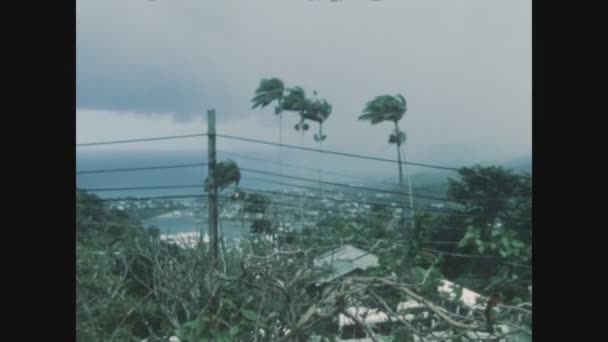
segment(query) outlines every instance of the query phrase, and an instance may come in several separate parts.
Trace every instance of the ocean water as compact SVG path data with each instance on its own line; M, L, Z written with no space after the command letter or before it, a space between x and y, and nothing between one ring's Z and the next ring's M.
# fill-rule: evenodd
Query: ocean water
M162 234L172 234L190 232L200 232L201 224L197 222L195 218L190 216L178 216L174 217L159 217L143 220L144 227L154 226L158 227ZM223 233L225 240L228 241L239 239L249 230L249 223L247 222L241 223L232 221L220 220L220 227ZM202 226L204 233L208 233L208 225L206 221L203 221Z
M130 196L159 196L203 194L202 183L207 173L205 167L193 167L191 168L184 168L134 171L85 174L77 174L76 184L79 188L92 189L95 194L103 198L112 198ZM77 155L76 166L78 171L125 168L197 163L205 162L200 154L192 153L124 153L90 153L82 152ZM201 189L189 188L142 190L96 191L93 189L107 188L142 187L153 186L186 185L201 184Z
M199 166L195 167L148 170L84 174L76 174L76 185L80 188L89 190L102 198L113 198L131 196L144 196L199 195L203 194L203 183L207 175L207 166ZM206 156L201 152L173 152L169 153L151 152L92 153L79 152L76 161L77 171L84 171L110 169L201 163L206 163ZM244 187L271 190L281 190L281 185L258 181L254 178L264 178L269 179L274 177L243 172L240 186ZM173 185L200 185L200 187L187 188L137 190L96 191L99 189L106 188L144 187L153 186L171 186ZM266 163L244 160L238 160L238 165L247 168L265 170L271 172L278 172L274 165ZM287 181L280 178L273 178L277 181ZM227 158L218 158L222 160Z
M88 190L102 198L144 197L184 195L203 195L203 189L202 184L207 175L207 169L205 165L200 167L148 170L143 170L128 172L116 172L85 174L77 174L76 181L77 187ZM203 152L113 152L115 153L79 151L76 161L77 171L155 166L200 163L207 162ZM156 226L161 229L161 234L173 234L177 233L199 231L202 224L196 222L195 217L183 215L181 216L157 217L143 220L144 226ZM245 233L249 231L249 222L242 223L220 219L220 226L227 241L240 238ZM186 188L139 190L126 190L98 191L94 189L179 185L201 184L200 188ZM252 188L259 188L278 191L280 186L266 183L258 182L243 175L241 186ZM261 168L261 166L241 161L239 165L252 168ZM206 218L202 223L203 232L208 232L208 226ZM200 200L206 202L206 196ZM230 189L224 191L229 194Z
M195 195L203 196L203 182L207 175L207 166L194 167L84 174L76 174L76 187L87 190L103 198L146 197ZM276 159L275 153L258 155L254 153L245 153L246 157L235 157L234 155L218 153L218 160L234 159L240 167L274 173L281 173L315 180L319 178L319 174L311 169L317 167L338 172L357 173L359 177L350 179L340 176L323 174L323 180L343 183L369 185L382 177L365 176L365 170L360 168L358 164L344 163L349 159L341 158L334 161L334 166L329 163L333 158L327 158L322 166L315 164L316 157L310 160L300 159L306 154L291 151L284 156L283 162L307 166L302 168L286 167L282 169L275 163L267 162ZM84 148L77 150L76 171L83 171L200 163L206 163L206 151L163 152L159 151L151 152L134 151L130 152L102 152ZM240 185L241 189L261 189L269 191L280 191L287 186L265 181L263 179L315 187L320 186L315 182L308 182L295 179L287 179L273 175L254 173L243 170ZM193 217L181 216L179 217L159 217L143 221L146 226L154 225L160 228L163 233L173 233L199 231L200 226ZM220 221L224 236L228 239L238 238L249 230L249 223L242 224L234 221ZM109 188L124 188L158 186L171 186L173 185L196 185L196 187L188 188L147 189L100 191ZM394 165L384 163L378 165L390 172L394 171ZM207 224L203 222L204 231L207 231ZM232 189L225 189L224 193L230 193ZM266 160L250 159L259 157ZM376 168L374 174L382 170ZM206 198L202 197L202 202L206 202Z

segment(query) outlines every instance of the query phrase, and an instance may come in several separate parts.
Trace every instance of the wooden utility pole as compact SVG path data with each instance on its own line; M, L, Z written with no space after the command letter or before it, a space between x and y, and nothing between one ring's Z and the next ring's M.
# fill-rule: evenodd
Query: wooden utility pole
M211 262L213 268L217 268L219 257L218 212L218 203L217 188L215 176L216 164L216 142L215 119L215 109L208 110L208 135L208 185L208 202L209 234L211 246L211 252L212 258Z

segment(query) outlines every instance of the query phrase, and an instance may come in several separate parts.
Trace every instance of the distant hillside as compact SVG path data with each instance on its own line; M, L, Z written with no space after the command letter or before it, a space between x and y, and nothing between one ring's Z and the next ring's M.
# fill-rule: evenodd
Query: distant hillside
M395 164L363 161L351 158L332 158L327 156L319 163L316 155L296 154L286 154L282 161L287 164L281 170L275 153L245 153L236 155L219 152L219 160L234 159L240 167L274 173L278 173L315 180L320 179L331 182L363 185L378 188L398 188L397 168ZM77 185L82 188L98 188L141 187L165 185L180 185L201 184L207 173L207 167L198 167L97 174L82 174L77 176ZM206 155L202 151L182 152L84 153L78 153L77 166L78 171L87 170L137 167L201 163L206 161ZM412 185L417 193L431 195L444 195L447 190L447 177L458 177L455 171L430 170L412 166ZM102 197L141 196L180 195L198 194L201 189L188 188L127 191L109 191L98 194ZM243 172L241 187L278 190L285 186L266 182L265 179L290 183L301 182L268 175L261 176L255 173ZM503 162L503 166L519 172L531 172L531 156L522 156ZM319 167L329 173L320 174L314 170ZM317 186L306 181L303 185ZM302 159L303 155L310 159ZM341 187L335 190L345 190ZM481 163L486 166L491 164Z
M530 156L522 156L505 162L504 166L508 168L509 168L516 170L514 171L531 173L532 171L532 157Z
M445 195L448 188L448 178L458 178L458 174L456 172L448 171L429 171L425 172L419 172L412 175L411 178L413 187L420 192L431 195ZM530 156L523 156L506 161L502 165L504 168L511 169L518 173L532 173L532 161ZM395 178L391 178L390 180L396 182L396 175ZM489 164L481 164L484 166L489 166Z

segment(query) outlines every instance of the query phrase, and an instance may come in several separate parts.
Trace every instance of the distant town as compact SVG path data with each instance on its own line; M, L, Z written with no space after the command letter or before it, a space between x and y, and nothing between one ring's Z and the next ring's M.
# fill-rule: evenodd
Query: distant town
M344 218L352 218L368 213L372 208L372 204L380 204L392 213L395 218L401 214L401 208L394 195L389 193L368 194L361 192L340 192L336 190L325 192L297 189L284 189L273 193L263 192L272 201L265 214L258 213L254 214L243 211L244 201L226 200L220 201L220 219L231 220L250 220L259 219L263 217L280 222L280 226L288 230L297 226L310 226L327 217L338 215ZM108 203L109 208L123 211L132 217L144 220L152 218L179 217L187 216L194 217L207 217L207 198L159 199L133 200L137 196L118 201L113 201ZM445 209L445 204L426 201L423 199L418 201L417 206L424 206L437 209ZM229 193L229 189L224 192Z

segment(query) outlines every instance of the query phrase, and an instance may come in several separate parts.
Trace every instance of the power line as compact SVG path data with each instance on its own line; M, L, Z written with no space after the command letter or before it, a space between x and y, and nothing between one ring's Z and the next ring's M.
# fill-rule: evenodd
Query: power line
M361 190L400 195L408 195L408 193L400 193L400 192L368 187L364 187L338 183L293 176L278 174L270 172L239 167L240 170L280 177L316 183L323 183L331 185L357 189ZM208 163L191 163L189 164L182 164L166 165L143 167L104 169L77 171L76 175L89 174L93 174L137 171L184 168L208 166ZM249 179L289 186L312 190L338 194L338 191L311 187L296 184L251 177L247 177ZM450 199L431 196L414 194L413 197L429 199L460 204L459 202ZM106 192L111 190L102 190Z
M187 199L206 198L207 194L190 194L188 195L179 195L157 196L135 197L109 198L90 199L89 202L93 202L97 201L104 202L111 202L134 201L147 201L161 199ZM340 208L336 209L329 209L325 208L288 203L278 203L274 202L270 204L278 207L285 207L302 208L331 214L340 212L342 210ZM218 195L218 198L227 199L232 199L231 196L222 195ZM381 215L375 215L379 217L394 218L400 218L396 216Z
M311 235L292 232L273 232L272 235L286 236L293 237L316 238L324 240L333 240L340 239L340 236L315 235ZM131 227L137 227L146 228L145 224L135 224L126 222L116 221L111 221L107 221L97 222L88 222L95 224L114 224L126 226ZM409 244L408 240L398 239L383 239L373 238L367 240L375 241L379 241L396 244ZM220 217L220 221L229 222L238 222L236 223L252 222L256 219L248 218L241 218L237 219L233 218L224 218ZM423 243L440 244L457 244L459 241L444 241L424 240ZM208 217L202 216L197 218L203 220L208 219Z
M469 258L475 258L496 259L500 259L502 258L498 256L484 255L478 255L466 254L450 252L434 249L427 248L423 248L424 251L430 252L447 255L456 257ZM515 266L531 268L531 266L527 265L509 262L503 262Z
M167 165L163 166L139 167L130 168L108 169L80 171L76 174L89 174L119 172L125 172L147 170L195 167L209 165L206 163L195 163L193 164ZM150 190L159 189L182 188L197 188L203 185L199 185L194 184L190 185L147 186L137 187L103 188L87 188L82 190L95 192L110 191ZM265 182L311 190L315 191L319 191L336 194L345 194L338 191L305 186L296 184L277 181L254 177L246 178ZM311 182L318 182L314 180L291 176L276 174L258 170L239 168L246 171L262 173L300 180ZM415 208L421 208L430 211L456 215L459 216L470 216L469 214L455 213L454 211L444 210L422 206L414 207ZM365 202L350 200L349 202L364 204L374 204L392 206L393 202L389 201L377 202ZM398 194L400 193L385 190L372 188L356 187L357 189L369 191L369 190L393 194ZM414 197L429 198L429 196L419 195L414 195ZM349 187L354 187L346 184L341 184L338 186ZM338 185L338 183L326 182L328 184ZM263 190L255 189L255 191L265 191ZM283 192L278 194L285 195Z
M399 163L399 161L391 159L368 156L351 153L312 148L271 142L222 134L215 134L216 136L224 138L277 146L307 151L337 155L363 159L395 163ZM170 136L144 138L121 140L105 141L76 144L76 147L80 147L104 145L142 142L164 140L189 138L198 137L203 137L209 135L206 133L200 133L196 134L190 134ZM422 163L401 161L402 164L430 168L453 171L459 171L460 168L437 165ZM521 178L531 179L531 177L527 175L517 175Z
M386 202L361 201L344 199L337 199L324 197L295 194L280 192L258 189L239 187L241 190L277 195L282 196L311 199L317 199L326 200L334 202L347 203L353 203L365 205L373 205L390 206L390 204ZM102 188L82 188L81 190L92 192L124 191L147 190L167 189L190 188L201 188L203 184L192 184L188 185L176 185L154 186L126 187ZM423 209L431 211L437 211L437 209L423 207L421 206L414 206L413 209ZM457 215L460 213L452 213ZM411 206L406 207L411 209Z
M383 189L338 183L295 176L286 175L265 171L239 167L239 170L247 171L257 173L286 178L316 183L321 183L367 191L372 191L390 194L401 195L410 195L406 192L400 193L402 192L387 190ZM249 179L272 183L296 187L318 191L334 193L342 193L337 191L299 185L295 184L276 181L253 177L247 177L245 180ZM463 205L459 202L450 198L413 194L412 197L455 203L461 205ZM491 198L479 197L488 200L498 200L495 198ZM514 195L509 197L519 197Z
M337 194L349 196L355 196L348 193L339 192L339 191L320 188L307 186L291 183L278 181L267 179L255 177L248 177L242 181L252 180L264 182L272 184L282 185L290 187L305 189L314 191L325 192L332 194ZM382 202L366 202L363 204L375 204L387 206L392 206L397 202L392 200L384 200L380 199ZM429 208L428 206L419 205L418 208ZM430 208L430 209L434 210L438 209Z
M263 174L279 177L281 177L316 183L321 183L329 185L337 186L367 191L372 191L393 194L401 196L409 195L409 193L403 193L395 191L381 189L368 187L358 186L339 183L294 176L284 175L276 173L265 171L239 167L239 170L244 171ZM128 168L106 169L95 170L77 171L76 174L91 174L98 173L121 172L162 169L179 168L195 167L209 165L206 163L194 163L192 164L164 165L162 166L138 167ZM459 203L450 199L431 196L412 194L413 197L423 198L427 199L457 203Z
M95 142L75 144L78 147L94 146L101 145L117 144L128 143L142 142L151 141L162 140L177 139L197 137L203 137L208 134L204 133L202 134L194 134L180 135L170 136L158 137L144 138L124 140L105 141L101 142Z
M317 196L311 196L295 194L284 193L264 190L258 189L244 188L240 187L240 189L262 193L265 193L285 196L292 197L297 197L311 199L319 199L324 200L324 199L335 202L349 203L353 203L367 205L381 205L385 206L388 203L373 202L369 202L349 200L345 200L328 198ZM424 207L410 206L405 207L408 208L419 209ZM430 211L435 211L431 208L423 208ZM444 212L443 210L439 212ZM458 214L457 212L453 214Z
M271 184L282 185L290 187L310 190L315 191L325 192L335 194L344 194L335 190L325 189L314 187L297 184L285 182L278 181L267 179L255 177L248 177L245 179L243 179L243 182L249 180L259 181L269 183Z
M201 188L202 184L191 184L187 185L177 185L155 186L125 187L99 188L81 188L80 190L91 192L125 191L146 190L164 189L183 188ZM244 190L275 194L283 196L296 197L309 197L303 195L278 192L274 192L266 190L255 189L239 187L239 188ZM376 204L388 206L393 206L388 202L364 202L353 200L344 200L328 198L322 198L327 200L344 202L348 203L371 204ZM298 185L280 182L276 182L269 180L255 178L256 180L265 181L272 183L283 184L313 190L321 190L314 187L298 186ZM331 193L338 194L343 194L339 192L328 190L322 190ZM314 198L320 198L319 196Z
M302 238L330 241L340 240L344 237L337 236L319 235L311 235L292 232L273 232L268 235ZM435 249L423 248L423 251L446 255L475 259L499 259L501 257L485 255L473 255L448 252ZM100 222L89 222L86 224L113 224L127 227L142 228L147 228L144 224L138 224L116 221L104 221ZM367 241L380 242L384 242L395 245L406 245L410 242L406 240L398 239L386 239L368 238ZM220 216L220 222L236 222L240 223L247 222L251 222L254 220L244 218L240 219L222 218ZM423 243L436 244L456 244L459 242L453 241L442 241L424 240ZM499 263L511 265L518 267L530 268L532 266L510 262L503 260L497 260ZM374 246L371 242L365 245L369 247ZM208 217L198 217L203 220L208 219ZM154 225L148 225L149 228ZM199 233L197 230L193 233ZM162 230L162 227L158 227ZM361 244L359 242L355 244Z
M336 236L329 236L309 235L290 232L274 232L270 234L272 235L290 237L299 237L323 240L331 241L340 239L342 237ZM118 225L126 227L141 228L148 228L156 225L149 225L129 223L128 222L114 221L106 220L108 221L92 222L87 222L87 224L99 224ZM373 238L367 240L378 242L378 241L392 244L407 245L409 241L401 239L381 239ZM255 219L247 218L236 219L230 218L220 218L220 221L225 222L249 223L255 221ZM457 244L459 241L440 241L426 240L422 243L437 244ZM197 217L202 220L208 219L208 217ZM200 233L200 228L199 231L194 231L194 233ZM162 227L158 227L161 231L162 231Z
M404 192L400 192L375 188L369 187L351 185L327 181L321 180L316 180L308 178L294 176L284 175L276 173L271 172L252 169L239 167L240 170L243 171L264 174L273 176L299 180L316 183L320 183L335 186L343 187L360 190L369 191L373 191L377 192L393 194L401 196L409 195L409 193ZM418 195L412 194L413 198L414 197L429 199L440 201L459 203L455 201L447 198L422 195Z
M386 202L372 202L368 201L346 200L327 198L316 196L311 196L295 194L284 193L258 189L244 188L241 187L241 189L284 196L297 197L311 199L325 199L336 202L351 203L356 203L366 205L373 205L392 206L392 203ZM176 188L198 188L203 186L195 183L188 185L178 185L156 186L129 187L115 188L103 188L83 189L83 190L99 192L102 191L120 191L143 190L165 189ZM407 205L406 208L412 209L417 209L422 211L439 213L465 217L475 215L471 214L455 212L452 210L439 209L420 206L415 206ZM274 203L275 205L292 206L314 210L324 210L324 208L304 206L291 204L282 204ZM251 171L266 173L265 171L253 170ZM312 187L308 187L306 188L317 190L322 190ZM283 176L285 177L294 178L293 176ZM333 192L331 193L343 194L339 192ZM337 184L339 183L328 182L328 183ZM381 191L383 190L375 189L377 191ZM328 189L324 191L331 192ZM250 169L242 169L246 171ZM402 203L399 207L403 207ZM351 187L346 185L341 185L344 186ZM295 186L292 183L291 186Z
M217 151L221 153L238 157L248 159L285 166L301 170L307 170L324 174L342 177L349 177L355 179L364 180L368 181L369 179L366 177L349 174L337 172L330 171L309 167L302 165L293 164L282 162L274 161L269 159L253 157L240 154L236 153L219 150ZM385 181L377 181L377 183L387 184L388 185L397 186L398 184L393 182Z
M207 196L203 195L183 195L161 196L138 198L99 199L91 199L92 202L96 200L101 202L112 201L139 200L166 199L189 198L204 198ZM429 252L458 257L471 258L478 258L501 259L497 256L479 255L463 254L427 248L422 249ZM334 240L340 237L322 236L317 236L289 233L274 233L274 235L299 236L310 238L330 239ZM426 240L422 243L449 244L457 244L459 241L440 241ZM240 219L223 218L219 217L221 221L238 221L236 222L250 221L251 219L240 218ZM400 240L392 239L391 241L384 239L370 239L374 241L383 241L397 243L401 241L408 242L404 240ZM501 262L515 266L521 267L532 268L528 265L526 265L503 261ZM284 203L280 203L281 206L294 206L299 207L296 205L291 205ZM230 196L220 196L217 197L230 199ZM101 223L107 223L110 221L105 221ZM205 217L200 217L200 219L205 219ZM399 218L394 216L393 218Z
M276 161L269 159L254 157L226 151L218 150L218 152L228 155L232 155L241 158L248 159L285 166L301 170L307 170L324 174L340 177L347 177L359 180L365 181L369 181L369 177L355 175L346 173L330 171L309 167L302 165L286 163L281 161ZM378 180L373 183L390 185L391 186L398 186L398 183L382 180ZM422 187L418 186L413 188L412 186L413 190L420 191L433 192L427 187ZM318 190L323 191L322 188Z
M109 202L132 201L145 201L161 199L178 199L201 198L206 198L208 194L190 194L186 195L173 195L157 196L135 197L111 198L100 198L96 199L86 200L85 201L93 202L97 201L102 202Z
M160 199L202 199L206 198L207 194L192 194L190 195L179 195L157 196L135 197L107 198L91 199L87 201L92 202L97 201L104 202L112 202L135 201L146 201ZM329 215L338 214L344 210L343 208L332 209L298 204L272 202L269 206L282 207L288 207L300 209L306 209L325 213ZM465 231L467 227L432 227L431 230L458 230ZM385 215L380 213L372 214L375 217L393 219L399 219L401 216L389 215ZM220 195L217 198L226 199L232 199L232 196ZM406 222L412 222L411 217L406 218ZM351 213L351 215L356 216L355 214Z
M294 176L286 175L265 171L239 167L240 170L280 177L316 183L321 183L330 185L350 188L367 191L372 191L397 195L402 196L406 196L410 194L406 192L401 193L401 192L382 189L345 184ZM153 170L179 168L184 168L205 166L209 163L192 163L190 164L183 164L167 165L144 167L121 168L78 171L77 170L76 175L87 174L122 172L138 171L147 170ZM412 197L422 198L439 201L450 202L460 204L459 202L448 198L416 194L412 194ZM317 188L316 191L325 191L327 190ZM296 186L304 188L304 186L298 185Z
M353 203L365 205L378 205L387 206L387 203L373 202L367 202L351 200L345 200L295 194L284 193L264 190L259 189L245 188L240 187L240 189L259 193L264 193L290 197L310 199L325 199L332 202L349 203ZM82 188L81 190L92 192L121 191L150 190L180 188L201 188L201 185L171 185L167 186L153 186L131 187L107 188ZM279 203L273 202L272 205L279 206L286 206L333 213L334 212L344 210L344 208L333 209L311 206L306 206L288 203ZM465 214L442 211L436 209L416 206L412 209L450 214L458 216L469 216ZM380 213L372 214L376 217L393 218L399 218L399 216L389 215L384 215ZM145 199L131 198L123 198L123 200L143 200ZM222 198L230 199L230 196L222 196ZM156 199L159 197L146 197L152 199ZM406 208L411 208L411 206L406 206ZM107 201L109 199L103 199Z
M307 206L299 204L287 203L282 203L272 202L271 205L281 207L291 207L295 208L312 210L331 214L336 213L336 214L342 211L343 209L342 208L332 209L324 208L316 206ZM393 218L394 219L399 218L398 216L388 215L383 215L379 214L375 216L379 216L377 217ZM231 198L228 196L220 196L223 198ZM409 222L411 222L411 217L410 220Z
M274 232L269 235L285 236L288 237L300 237L313 239L334 241L335 240L339 240L343 237L336 236L320 235L311 235L289 232L281 233L283 232ZM464 257L474 259L501 259L501 257L488 255L475 255L455 253L447 252L435 249L422 248L423 251L455 256ZM401 245L408 245L410 241L397 239L384 239L368 238L367 241L384 242ZM510 262L503 260L497 260L497 262L525 268L531 268L531 266L517 263ZM459 242L453 241L442 241L424 240L423 243L432 243L445 244L452 243L456 244ZM370 242L367 246L374 246Z
M126 172L148 170L170 169L175 168L185 168L194 167L207 166L209 163L194 163L190 164L164 165L159 166L139 167L125 168L105 169L91 170L81 171L77 171L76 174L90 174L103 173L122 172Z
M451 252L428 248L423 248L425 251L458 257L469 258L478 258L501 259L497 256L485 256L466 254ZM161 196L132 199L102 199L99 201L110 201L139 200L161 199L174 198L204 198L206 195L185 195L181 196L177 195L178 196ZM444 241L426 240L422 243L439 244L458 244L460 241ZM232 221L234 222L253 221L249 218L230 218L220 217L220 221ZM407 242L406 240L390 239L392 240L378 239L371 239L375 241L383 241L396 243L400 241ZM529 267L531 266L514 263L504 262L505 263L521 267ZM279 204L279 206L285 206L300 207L300 206L283 203ZM338 237L322 236L318 238L335 239ZM301 234L287 233L284 234L293 236ZM219 196L217 197L229 199L229 196ZM307 237L312 237L309 235L301 235ZM445 228L432 228L435 229L447 229ZM397 216L393 216L393 218L400 218ZM200 217L200 219L205 219L205 217ZM275 233L276 235L281 233Z
M296 149L313 152L330 154L343 156L364 159L386 162L399 163L399 161L391 159L374 157L343 152L333 151L328 150L311 148L305 147L271 142L228 135L220 134L216 134L216 136L224 138L244 141L262 144L285 147L287 148ZM435 165L413 162L405 162L403 161L400 163L416 166L438 169L453 171L459 171L459 168Z
M349 196L356 196L351 194L347 193L340 192L335 190L325 189L314 187L306 186L298 184L291 183L272 180L262 178L254 177L248 177L244 180L252 180L264 182L272 184L282 185L295 188L311 190L312 191L325 192L329 194L333 194ZM383 200L380 202L358 202L365 204L376 204L391 207L397 202L395 201L387 200ZM359 201L353 200L348 201L351 202L357 202ZM419 207L424 208L424 205ZM335 199L327 198L333 200Z
M148 190L163 189L186 188L201 188L202 184L192 184L188 185L177 185L155 186L127 187L99 188L81 188L81 190L91 192L123 191ZM352 200L345 200L322 197L302 195L258 189L239 187L240 190L251 191L251 192L272 194L282 196L315 199L324 199L335 202L354 203L368 205L375 204L382 205L386 205L389 203L371 202L367 202Z
M92 192L98 192L119 191L126 191L145 190L168 189L191 188L201 188L204 186L201 184L197 185L177 185L155 186L128 187L103 188L81 188L81 190Z

